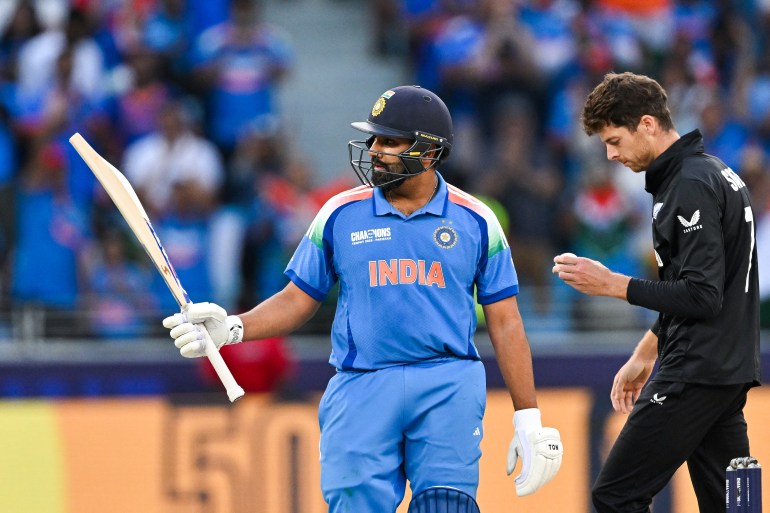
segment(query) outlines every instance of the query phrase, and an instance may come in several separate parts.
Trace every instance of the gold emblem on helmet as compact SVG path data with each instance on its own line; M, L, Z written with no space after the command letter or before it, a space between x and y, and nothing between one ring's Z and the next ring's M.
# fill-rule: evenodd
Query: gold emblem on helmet
M384 110L386 103L386 102L385 98L381 97L375 102L375 103L372 109L372 116L377 116Z

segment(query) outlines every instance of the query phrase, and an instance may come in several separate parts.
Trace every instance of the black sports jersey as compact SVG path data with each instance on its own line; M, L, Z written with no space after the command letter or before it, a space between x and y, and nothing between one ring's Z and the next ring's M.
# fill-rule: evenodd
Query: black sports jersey
M658 336L659 369L654 380L714 384L760 383L758 274L754 219L749 194L743 181L720 160L705 153L701 133L696 130L679 139L653 162L646 171L646 189L654 198L652 217L654 247L660 282L633 278L627 289L628 302L660 312L654 330Z

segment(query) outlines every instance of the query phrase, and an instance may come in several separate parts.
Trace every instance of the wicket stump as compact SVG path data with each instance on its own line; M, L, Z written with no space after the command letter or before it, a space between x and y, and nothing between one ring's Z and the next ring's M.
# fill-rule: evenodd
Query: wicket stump
M727 513L762 513L761 471L761 467L756 458L750 457L733 458L726 470L726 486L725 493Z

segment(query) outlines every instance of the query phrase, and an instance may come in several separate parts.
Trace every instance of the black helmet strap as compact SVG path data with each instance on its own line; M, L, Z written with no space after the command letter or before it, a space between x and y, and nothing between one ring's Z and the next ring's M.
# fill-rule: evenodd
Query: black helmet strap
M413 175L421 173L435 167L444 149L436 146L433 151L437 153L436 157L427 157L426 153L431 151L431 143L420 141L417 141L405 152L401 154L401 160L405 167L409 175ZM429 158L433 161L430 166L426 168L421 161L425 158Z

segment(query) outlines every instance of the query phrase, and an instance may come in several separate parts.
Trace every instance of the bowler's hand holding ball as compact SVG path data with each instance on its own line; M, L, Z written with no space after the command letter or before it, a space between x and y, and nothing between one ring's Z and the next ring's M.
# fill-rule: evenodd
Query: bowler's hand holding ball
M552 270L553 274L558 274L561 270L560 265L576 265L578 257L573 253L568 252L558 255L554 259L555 264Z
M552 272L569 285L580 292L593 296L607 296L626 299L627 288L630 277L614 273L600 262L586 257L579 257L572 253L564 253L555 257Z

